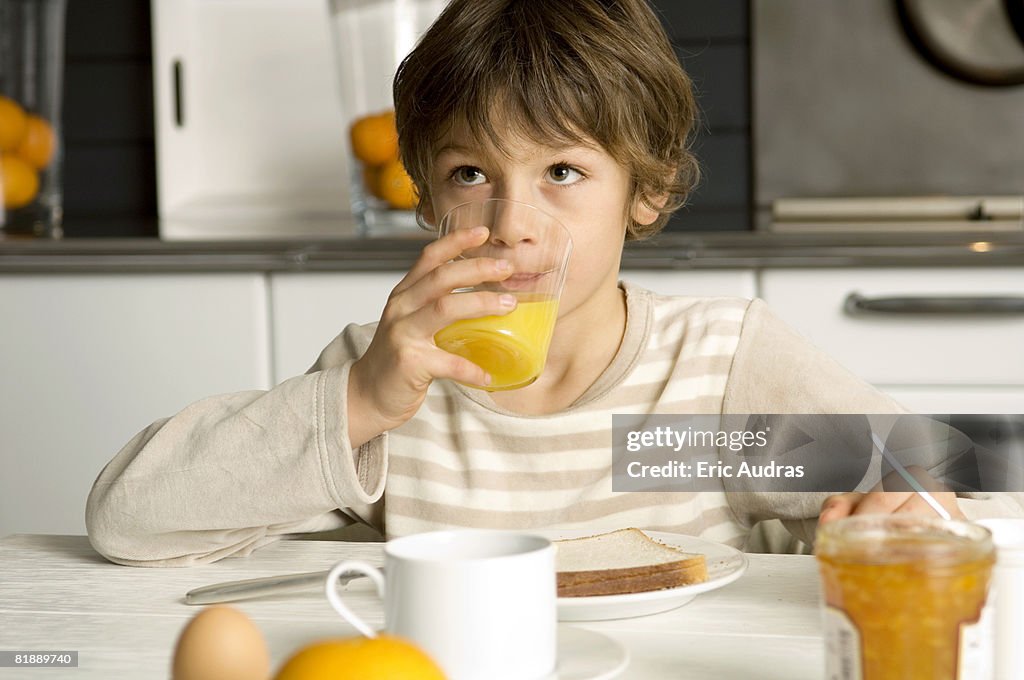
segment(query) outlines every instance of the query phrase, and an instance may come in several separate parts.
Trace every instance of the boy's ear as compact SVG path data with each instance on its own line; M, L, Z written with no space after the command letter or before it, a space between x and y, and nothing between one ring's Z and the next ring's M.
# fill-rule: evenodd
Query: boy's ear
M420 208L419 211L423 221L432 226L436 226L436 222L434 208L429 198L430 197L424 197L420 204Z
M641 192L634 198L631 214L633 221L640 225L646 226L651 224L657 220L660 215L659 209L665 205L668 199L668 195L663 195L651 197Z

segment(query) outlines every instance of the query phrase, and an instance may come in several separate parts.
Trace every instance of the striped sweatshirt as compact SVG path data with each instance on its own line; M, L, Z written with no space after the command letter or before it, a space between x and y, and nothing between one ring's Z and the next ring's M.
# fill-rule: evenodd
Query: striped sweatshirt
M175 416L157 421L134 437L101 472L87 500L86 522L93 546L111 561L134 565L184 565L245 554L282 537L328 531L356 522L370 524L389 537L445 528L607 530L629 526L687 534L741 547L754 522L779 517L803 541L810 537L824 494L699 492L613 492L611 472L612 414L827 413L888 413L901 411L899 405L834 362L774 316L763 301L734 298L665 297L625 283L627 326L618 352L603 374L570 407L553 414L523 416L498 407L485 392L444 380L435 381L415 417L352 451L346 422L347 372L371 341L375 325L350 325L324 350L311 370L271 389L214 396L192 404ZM959 501L967 516L1021 515L1021 498L1008 494Z

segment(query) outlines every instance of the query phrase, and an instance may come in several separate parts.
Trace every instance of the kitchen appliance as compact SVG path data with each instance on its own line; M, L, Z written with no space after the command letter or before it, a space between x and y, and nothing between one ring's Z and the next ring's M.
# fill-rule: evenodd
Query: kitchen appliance
M916 50L941 71L964 81L986 86L1012 86L1024 84L1024 0L897 0L896 5L901 24Z
M793 198L781 198L773 201L770 228L778 232L816 233L825 232L995 232L1020 231L1024 228L1024 196L915 196L911 197Z
M327 0L241 0L228 2L203 0L151 0L153 27L154 114L156 126L158 205L162 239L325 238L353 236L356 227L350 209L345 125L338 97Z
M758 229L848 231L906 229L911 221L915 230L995 230L1020 228L1020 198L1024 190L1024 140L1024 85L986 86L957 77L925 58L901 19L900 8L915 18L917 29L945 39L965 71L996 59L990 54L998 34L1006 70L1014 72L1017 57L1024 66L1024 41L1019 49L1012 41L1016 33L1008 14L992 0L857 0L752 0L752 49L753 57L755 220ZM814 201L801 206L795 199ZM893 220L893 209L903 217Z
M161 239L275 239L342 238L368 233L399 232L426 238L410 211L387 211L366 200L359 169L350 156L349 129L353 119L391 107L390 82L397 64L445 4L440 0L152 0L158 203Z

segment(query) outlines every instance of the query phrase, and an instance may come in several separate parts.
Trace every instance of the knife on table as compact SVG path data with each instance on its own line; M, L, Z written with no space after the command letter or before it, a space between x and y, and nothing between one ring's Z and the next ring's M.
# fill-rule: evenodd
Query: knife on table
M329 571L316 571L257 578L213 584L189 591L185 596L185 603L191 605L201 605L242 600L256 597L313 590L323 587ZM339 577L339 584L344 585L356 578L360 578L362 573Z

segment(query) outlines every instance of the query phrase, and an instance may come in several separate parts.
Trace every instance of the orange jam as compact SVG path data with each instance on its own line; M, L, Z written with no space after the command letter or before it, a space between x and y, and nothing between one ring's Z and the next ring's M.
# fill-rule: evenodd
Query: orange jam
M820 527L816 541L816 552L822 578L826 611L827 677L848 680L963 680L976 677L989 664L990 635L977 626L986 600L995 555L990 533L982 527L964 522L901 515L869 516L851 517Z

